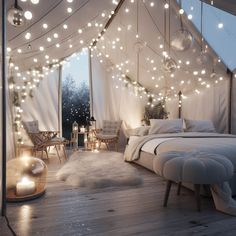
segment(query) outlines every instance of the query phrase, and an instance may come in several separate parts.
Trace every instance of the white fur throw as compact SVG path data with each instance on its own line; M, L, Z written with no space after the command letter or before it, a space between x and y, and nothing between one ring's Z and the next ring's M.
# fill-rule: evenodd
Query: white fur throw
M78 187L103 188L107 187L122 186L133 186L141 184L142 180L136 168L129 163L124 162L123 154L115 152L102 152L98 153L86 152L76 152L71 156L69 160L57 173L57 179L64 181L70 185Z

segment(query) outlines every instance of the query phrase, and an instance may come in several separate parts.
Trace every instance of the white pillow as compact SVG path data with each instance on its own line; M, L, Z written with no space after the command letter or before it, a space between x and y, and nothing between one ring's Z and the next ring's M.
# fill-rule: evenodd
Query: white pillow
M134 129L130 129L126 130L127 137L134 136L143 136L148 135L148 132L150 128L150 126L140 126L142 127L138 127Z
M215 128L212 122L213 121L207 120L193 120L185 119L186 129L185 131L188 132L216 132Z
M170 133L176 133L183 132L183 123L182 119L174 119L170 120L158 119L150 119L151 127L149 130L149 134L153 134Z

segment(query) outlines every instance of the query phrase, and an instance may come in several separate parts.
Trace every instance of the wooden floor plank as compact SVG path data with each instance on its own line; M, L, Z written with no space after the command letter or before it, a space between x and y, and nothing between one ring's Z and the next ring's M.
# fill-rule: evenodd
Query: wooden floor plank
M143 179L143 184L136 187L119 187L99 189L75 188L67 185L63 182L56 180L55 175L57 171L61 166L56 159L52 157L49 164L49 169L47 189L46 194L41 198L31 201L15 204L8 204L8 216L11 224L18 235L26 236L37 235L47 235L51 236L58 235L130 235L220 235L236 235L236 218L217 212L214 208L212 199L208 198L202 198L202 212L197 212L194 196L193 192L183 188L180 196L176 195L176 184L171 191L167 208L162 208L165 189L165 181L153 173L143 168L136 166ZM7 235L7 229L0 228L4 236ZM227 225L227 233L224 226Z

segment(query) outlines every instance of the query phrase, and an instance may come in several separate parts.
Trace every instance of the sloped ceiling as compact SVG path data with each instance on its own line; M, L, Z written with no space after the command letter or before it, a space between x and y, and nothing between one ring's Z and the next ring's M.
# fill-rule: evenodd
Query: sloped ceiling
M210 59L205 65L197 65L196 59L200 53L200 36L186 15L183 15L184 27L189 29L195 39L192 47L185 52L177 52L170 49L169 55L176 61L178 67L174 73L166 73L163 69L163 50L169 51L168 46L163 49L164 41L164 12L169 10L164 8L165 0L126 0L111 24L103 36L92 50L92 56L97 57L104 66L109 70L113 71L115 77L121 81L124 74L135 80L151 91L159 96L166 94L176 96L181 89L186 94L194 91L198 93L201 89L209 88L227 78L225 66L218 60L218 56L211 50L209 45L204 46L209 54ZM16 73L20 71L30 70L54 63L80 50L84 47L88 47L97 37L102 30L119 1L109 0L81 0L73 1L61 0L39 1L39 4L35 5L28 0L24 2L19 1L20 6L25 10L30 10L33 14L33 19L26 22L24 26L16 28L7 23L7 38L9 50L9 54L12 64L11 70ZM180 27L179 7L175 1L171 2L170 10L171 12L170 19L167 23L170 27L170 39ZM28 40L24 39L27 32L31 32L31 38ZM8 9L13 4L12 0L8 1ZM48 29L43 28L44 23L48 24ZM137 52L139 49L139 64L137 60ZM71 13L66 12L68 7L72 9ZM65 23L69 27L66 29L62 28ZM54 38L54 33L58 33L58 38ZM211 76L214 67L215 76ZM21 80L21 74L17 75ZM135 37L138 32L139 38ZM48 43L48 38L52 39ZM166 39L168 42L168 33Z

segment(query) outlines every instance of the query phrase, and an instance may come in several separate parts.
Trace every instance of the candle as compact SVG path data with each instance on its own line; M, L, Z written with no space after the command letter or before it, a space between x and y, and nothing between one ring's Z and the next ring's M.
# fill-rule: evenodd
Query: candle
M81 127L80 130L81 133L85 133L85 127Z
M18 196L22 196L29 195L34 193L36 189L35 182L30 180L26 177L23 177L21 181L19 182L17 182L16 187L16 195Z

